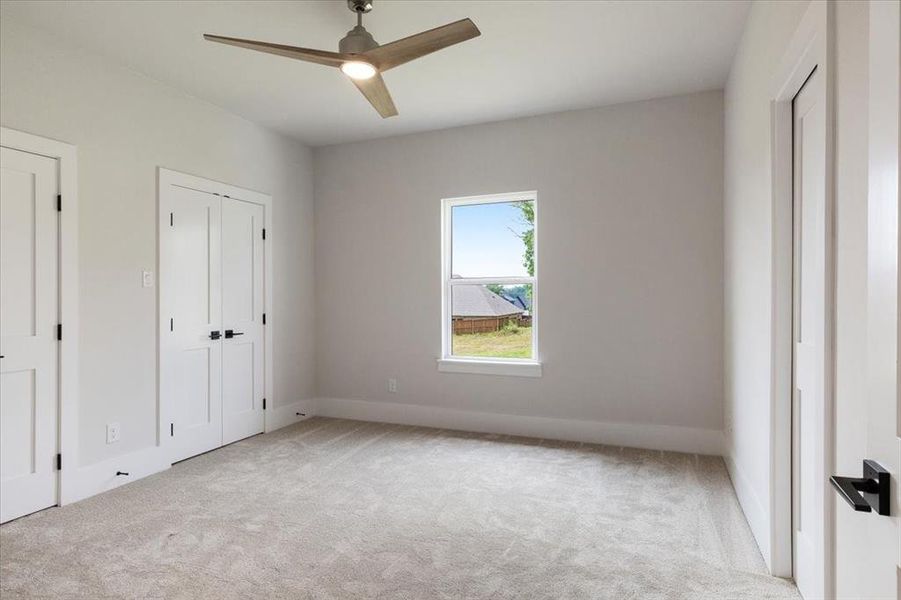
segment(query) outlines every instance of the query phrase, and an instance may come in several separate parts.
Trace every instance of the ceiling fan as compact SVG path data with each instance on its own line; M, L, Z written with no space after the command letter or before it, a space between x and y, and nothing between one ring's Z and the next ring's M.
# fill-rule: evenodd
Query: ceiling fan
M372 9L372 0L347 0L348 8L357 15L357 24L339 43L339 52L334 52L221 36L205 34L207 40L338 68L349 78L384 119L399 114L381 75L385 71L444 48L480 36L480 31L469 18L464 19L380 46L362 24L362 16Z

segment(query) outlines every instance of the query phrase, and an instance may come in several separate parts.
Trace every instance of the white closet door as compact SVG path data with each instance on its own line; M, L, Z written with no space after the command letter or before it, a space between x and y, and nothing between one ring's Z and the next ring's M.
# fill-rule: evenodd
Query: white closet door
M161 388L169 411L170 427L171 445L171 458L173 462L219 447L222 443L222 345L216 338L221 329L221 249L220 245L221 213L219 196L172 185L170 192L170 225L163 230L163 249L161 269L166 278L163 282L166 296L164 318L168 316L169 326L166 332L164 322Z
M58 182L57 160L7 148L0 148L0 297L0 452L0 521L5 521L58 504L58 472L55 465L58 448L58 219L57 204Z
M263 400L264 396L264 335L262 321L264 306L263 240L264 210L261 205L230 198L222 198L222 321L224 330L222 343L223 389L223 444L229 443L262 432L264 428Z

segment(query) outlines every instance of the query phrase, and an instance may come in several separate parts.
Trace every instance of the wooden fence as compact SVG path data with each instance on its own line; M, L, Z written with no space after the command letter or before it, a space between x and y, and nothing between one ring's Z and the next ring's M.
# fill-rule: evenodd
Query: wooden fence
M524 326L531 326L531 317L522 318L517 315L506 317L474 318L453 318L453 334L485 333L498 331L509 321L515 321ZM523 322L527 319L528 323Z

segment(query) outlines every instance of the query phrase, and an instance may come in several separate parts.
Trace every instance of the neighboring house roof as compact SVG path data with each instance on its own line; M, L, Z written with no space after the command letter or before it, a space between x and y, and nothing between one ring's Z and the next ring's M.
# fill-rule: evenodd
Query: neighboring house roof
M513 294L506 292L500 295L506 300L515 306L524 310L527 311L531 310L531 298L523 291Z
M454 317L468 318L481 317L496 317L522 314L524 311L482 285L458 285L453 287L452 309Z

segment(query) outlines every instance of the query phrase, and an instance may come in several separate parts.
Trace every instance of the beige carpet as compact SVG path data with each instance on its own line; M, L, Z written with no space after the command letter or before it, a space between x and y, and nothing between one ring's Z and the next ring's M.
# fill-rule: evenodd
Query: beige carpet
M392 598L496 598L727 599L798 598L793 584L767 575L719 458L316 418L268 435L255 437L174 466L171 470L72 505L46 511L0 526L0 591L4 600L15 598Z

